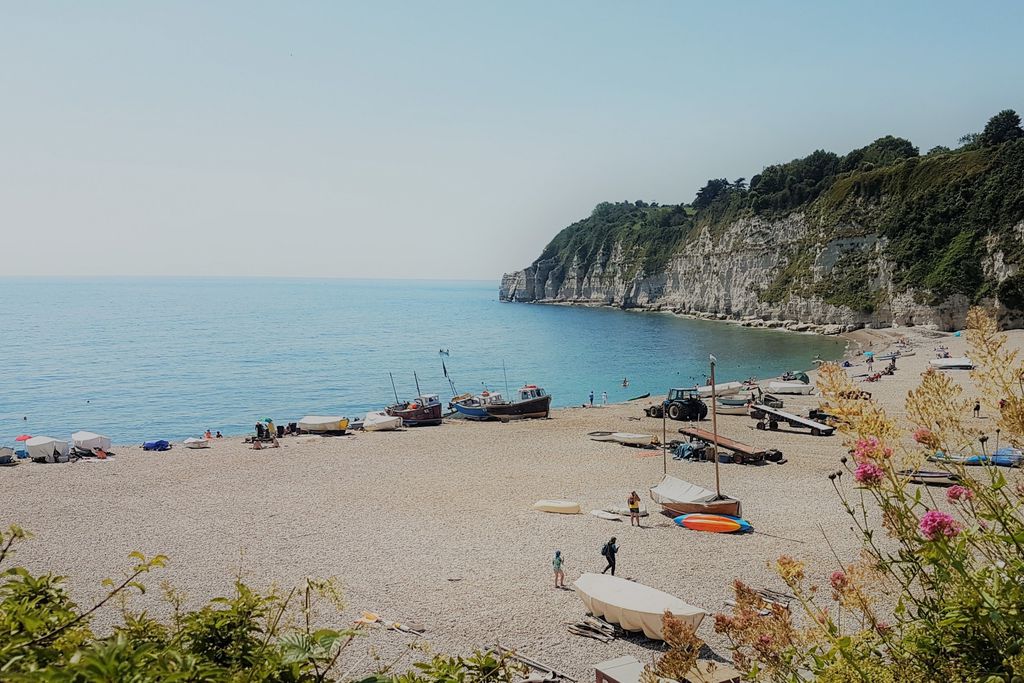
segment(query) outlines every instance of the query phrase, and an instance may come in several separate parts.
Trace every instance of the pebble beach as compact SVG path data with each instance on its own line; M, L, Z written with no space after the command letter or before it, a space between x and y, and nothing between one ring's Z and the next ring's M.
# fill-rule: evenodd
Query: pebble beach
M718 433L742 442L783 452L785 464L721 465L722 491L740 500L755 533L729 536L678 529L649 498L648 489L663 477L663 453L590 440L590 431L648 432L661 438L662 420L644 417L642 409L656 398L602 407L558 409L550 419L488 424L449 419L443 426L333 437L285 437L280 449L254 451L239 437L216 439L210 449L147 453L134 445L117 447L110 461L47 465L28 463L0 470L5 489L2 524L17 523L36 535L19 550L15 561L35 572L49 571L67 576L71 593L85 606L103 594L101 579L121 575L131 551L169 556L167 567L145 578L152 589L165 580L184 593L190 606L229 592L239 571L253 587L290 586L307 576L339 578L347 608L327 623L341 627L368 609L388 619L423 626L424 637L378 629L359 642L348 661L356 674L373 670L379 661L398 661L399 668L424 655L408 649L416 641L438 652L461 653L499 643L583 681L592 678L594 663L628 654L649 662L662 645L633 635L606 643L569 634L566 624L586 614L576 593L553 588L551 555L562 550L567 586L583 572L602 570L601 546L613 535L619 540L618 575L655 587L712 613L723 611L734 579L781 592L785 587L769 566L782 553L806 560L812 578L824 582L837 565L834 555L853 560L861 547L828 478L845 452L840 436L814 437L803 431L759 432L747 416L718 416ZM850 343L881 352L904 335L917 353L898 361L898 373L862 387L895 414L941 343L956 357L966 351L964 338L912 328L855 332ZM588 511L624 503L631 490L639 491L650 514L641 528L593 517ZM668 474L714 489L713 464L675 461L668 455ZM703 656L728 661L731 654L708 616L697 633L708 644ZM580 502L581 515L546 514L530 508L538 499L568 499ZM133 599L133 607L164 615L167 609L156 590ZM803 415L819 401L813 396L785 396L786 410ZM1012 347L1024 349L1024 331L1008 332ZM853 358L852 376L866 372L861 358ZM972 396L968 372L953 372ZM668 421L669 438L678 438L679 423ZM108 612L95 622L100 633L111 617Z

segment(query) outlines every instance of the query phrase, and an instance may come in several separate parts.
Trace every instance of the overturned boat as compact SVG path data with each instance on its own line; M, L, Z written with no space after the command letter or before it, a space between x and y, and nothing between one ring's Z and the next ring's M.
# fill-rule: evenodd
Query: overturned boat
M387 431L399 429L403 426L403 421L401 417L390 415L384 411L368 412L362 422L362 429L365 431Z
M661 505L664 510L674 516L691 513L701 513L722 514L741 517L741 501L728 496L715 494L716 492L665 474L661 481L650 489L650 495L653 501Z
M50 463L61 462L67 462L70 454L69 442L45 436L36 436L25 441L25 447L29 456L33 461Z
M798 381L774 381L769 383L767 391L772 394L810 395L814 390L814 385L805 383Z
M319 434L331 433L344 434L349 426L349 421L346 417L338 416L309 415L304 417L297 423L297 427L300 431L308 433Z
M202 449L209 448L210 444L208 440L204 438L192 437L188 437L183 441L183 445L187 448L192 449Z
M497 418L545 418L549 416L552 397L541 388L535 385L525 385L519 389L516 400L512 401L495 402L484 407L489 416Z
M705 611L665 592L622 578L605 574L585 573L572 584L590 613L622 628L627 631L641 631L650 639L663 640L663 616L666 611L671 612L673 616L695 629L699 626L705 615Z
M718 397L735 395L751 388L742 382L735 381L711 385L707 385L695 388L700 398L707 398L711 397L713 393Z
M969 370L974 368L974 363L967 356L963 357L941 358L929 360L930 367L941 370L960 369L965 369Z

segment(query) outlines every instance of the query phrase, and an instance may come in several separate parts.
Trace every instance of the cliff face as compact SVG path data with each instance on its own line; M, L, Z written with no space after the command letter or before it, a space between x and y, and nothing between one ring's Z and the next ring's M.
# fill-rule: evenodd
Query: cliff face
M772 215L754 210L722 211L702 221L700 213L683 215L678 208L623 204L599 206L591 217L565 229L530 267L503 275L499 295L503 301L603 305L673 311L707 317L745 319L744 324L806 328L811 324L833 332L865 326L923 325L945 330L962 328L969 307L979 303L995 307L1004 327L1022 327L1020 261L1024 235L1024 219L1008 225L971 223L925 245L917 226L891 225L901 214L916 215L918 204L939 201L930 185L919 199L894 195L906 191L906 180L867 193L856 191L856 174L847 174L821 195L798 210ZM915 158L907 169L895 167L887 172L913 176L926 161ZM929 179L946 166L933 162L927 170ZM658 251L651 246L661 239Z
M925 302L918 291L898 291L892 278L896 265L885 255L886 240L877 235L831 238L816 233L803 214L776 221L749 218L737 220L716 238L706 230L686 245L686 250L672 257L662 272L645 276L616 248L606 264L585 268L576 259L565 266L555 258L539 260L522 270L504 274L498 294L503 301L592 305L668 310L707 317L783 321L792 327L800 323L853 329L865 326L922 325L950 331L962 327L969 307L975 302L961 293ZM806 270L810 284L827 283L853 260L872 292L879 294L879 305L870 312L828 303L821 297L791 293L780 301L766 301L763 297L780 273L811 238L816 240L813 245L814 257ZM982 267L996 285L1019 272L1019 264L1006 264L1004 251L994 248L987 253ZM991 296L976 302L998 307L1004 327L1024 327L1022 313L1008 308ZM1014 228L1024 240L1024 221Z

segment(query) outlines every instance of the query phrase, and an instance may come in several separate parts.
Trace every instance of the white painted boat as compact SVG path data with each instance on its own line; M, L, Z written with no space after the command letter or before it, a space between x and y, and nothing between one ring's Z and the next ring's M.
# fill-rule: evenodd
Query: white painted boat
M44 436L37 436L29 439L24 442L27 451L30 458L34 460L42 460L48 463L61 462L67 462L70 452L69 444L65 441Z
M562 500L540 500L533 504L534 509L547 512L562 514L581 514L580 504L574 501Z
M715 409L715 413L721 415L746 415L748 410L747 404L736 405L732 405L716 402Z
M655 436L648 434L615 432L610 435L610 440L621 444L634 445L651 445L655 440Z
M930 366L937 369L974 369L974 364L966 355L965 357L945 358L933 359L928 362Z
M663 641L662 618L665 611L669 611L677 618L696 629L702 621L706 613L703 609L693 606L674 596L656 589L622 578L604 574L586 573L574 582L574 587L589 612L628 631L641 631L649 638Z
M774 394L808 395L812 393L815 387L811 384L805 384L801 382L789 382L775 381L768 384L768 392Z
M298 429L305 432L314 433L337 432L344 432L348 427L349 423L348 419L342 416L328 416L310 415L302 418L297 424Z
M362 423L362 427L364 431L384 431L395 430L401 428L403 424L402 418L398 416L392 416L383 411L376 411L378 412L367 413Z
M714 392L716 396L728 396L737 394L748 388L741 382L727 382L725 383L719 383L714 386ZM707 398L712 396L712 389L711 385L704 385L696 389L701 398Z
M186 448L195 449L202 449L210 447L209 441L204 438L191 437L184 439L183 444Z
M618 515L602 510L595 509L590 512L590 514L601 519L612 521L620 521L623 519Z
M88 431L77 431L72 434L72 443L75 450L91 455L93 452L93 448L99 448L108 452L111 448L111 438Z

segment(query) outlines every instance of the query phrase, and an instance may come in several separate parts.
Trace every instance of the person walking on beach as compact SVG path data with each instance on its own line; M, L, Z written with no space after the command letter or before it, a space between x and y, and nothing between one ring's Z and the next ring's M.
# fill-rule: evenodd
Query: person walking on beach
M601 552L607 561L607 565L601 573L605 574L610 568L612 577L615 575L616 561L616 555L618 551L618 548L616 544L616 537L612 537L602 548Z
M973 409L974 418L980 418L980 409L981 411L980 401L976 400Z
M601 395L602 405L607 406L608 404L608 395L607 391L603 391Z
M562 568L563 564L563 558L560 550L556 550L552 563L554 574L555 588L565 588L564 583L564 573Z
M589 403L590 407L593 407L594 401L594 392L592 389L589 394Z
M640 527L640 498L636 491L632 491L627 500L628 507L630 516L631 526L633 526L635 521L635 526Z

